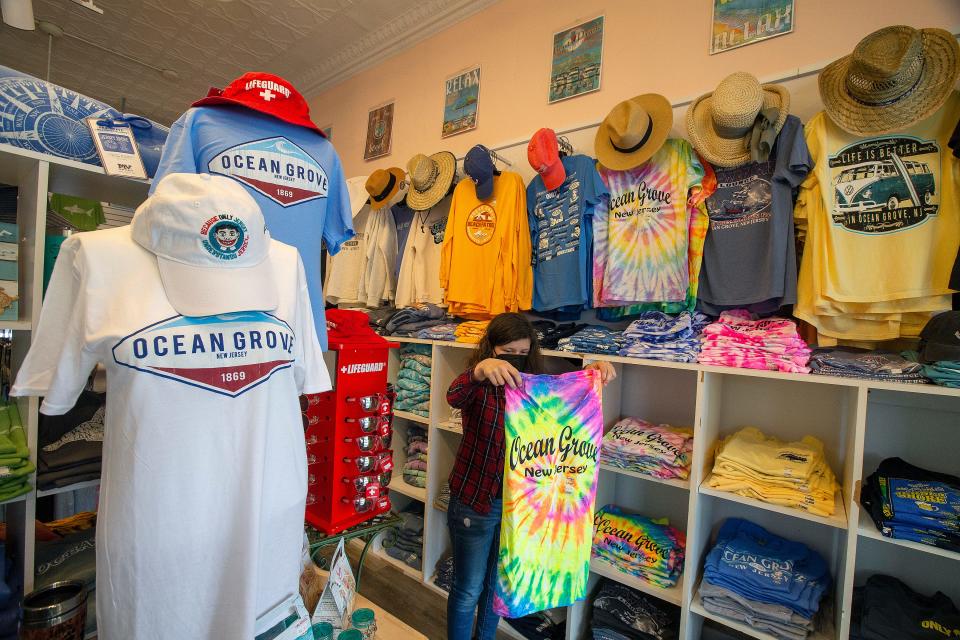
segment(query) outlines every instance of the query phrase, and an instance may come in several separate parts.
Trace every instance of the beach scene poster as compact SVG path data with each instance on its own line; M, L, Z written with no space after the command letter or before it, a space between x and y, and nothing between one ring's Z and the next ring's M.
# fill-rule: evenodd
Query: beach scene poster
M457 73L445 80L445 94L442 133L442 137L447 137L459 134L476 128L478 121L478 111L481 76L481 67L478 65Z
M601 81L604 17L600 16L554 34L550 85L548 102L552 103L599 90Z
M791 32L794 26L794 0L713 0L713 14L710 53L714 54L754 43Z

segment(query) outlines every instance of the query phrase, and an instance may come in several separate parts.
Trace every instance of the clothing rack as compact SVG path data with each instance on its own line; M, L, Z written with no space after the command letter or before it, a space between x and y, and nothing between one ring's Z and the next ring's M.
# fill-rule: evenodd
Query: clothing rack
M503 164L507 166L512 166L511 162L505 158L501 156L493 150L489 150L489 154L491 158L494 162L498 162Z

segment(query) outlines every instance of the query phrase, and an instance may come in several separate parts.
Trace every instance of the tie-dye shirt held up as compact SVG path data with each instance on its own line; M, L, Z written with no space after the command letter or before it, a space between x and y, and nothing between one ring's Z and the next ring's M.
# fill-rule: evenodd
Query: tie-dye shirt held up
M614 171L600 166L599 173L610 194L608 209L599 206L594 216L594 306L620 306L643 302L684 302L689 285L688 258L691 212L706 195L701 188L705 170L693 148L685 139L670 139L643 165L627 171Z
M506 388L505 444L506 450L503 483L503 509L497 582L493 609L499 615L514 618L550 608L567 606L586 597L593 529L593 516L598 470L597 462L603 431L600 376L596 370L585 370L558 376L524 374L522 388Z

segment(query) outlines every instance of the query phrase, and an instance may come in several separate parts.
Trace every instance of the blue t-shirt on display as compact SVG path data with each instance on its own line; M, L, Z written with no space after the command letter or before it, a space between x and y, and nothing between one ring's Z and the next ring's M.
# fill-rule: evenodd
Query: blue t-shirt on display
M342 243L354 235L349 197L339 158L330 142L313 131L243 107L227 105L190 108L173 124L150 193L167 173L209 173L227 176L244 185L260 207L272 237L298 248L303 262L318 338L323 349L327 348L327 341L321 273L321 239L330 254L337 254Z
M567 177L557 189L548 192L540 175L535 176L527 188L527 205L531 235L534 282L532 308L537 311L563 310L568 311L589 305L592 298L592 216L597 205L609 194L597 171L595 160L584 155L574 155L561 158Z
M399 277L400 269L407 241L415 214L414 210L408 207L405 200L395 205L391 208L391 212L394 218L397 235L397 246L398 250L395 267L394 281L398 283Z

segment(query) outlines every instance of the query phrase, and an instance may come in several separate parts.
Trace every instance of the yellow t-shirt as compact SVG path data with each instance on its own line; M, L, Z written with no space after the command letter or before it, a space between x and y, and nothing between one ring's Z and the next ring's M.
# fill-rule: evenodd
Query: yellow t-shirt
M505 311L527 310L531 307L533 282L531 259L531 242L526 206L526 192L521 176L512 172L503 172L494 178L494 189L490 199L482 201L477 198L474 182L468 178L460 181L454 192L443 245L440 272L440 285L446 292L445 298L450 313L473 319L487 319Z
M960 240L960 193L957 186L960 164L946 144L960 116L960 93L955 91L937 113L904 132L861 138L841 130L822 112L806 123L806 140L816 166L801 188L795 212L798 227L807 237L800 271L796 315L816 326L821 332L839 338L881 340L914 334L928 315L950 308L949 276Z

